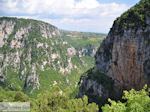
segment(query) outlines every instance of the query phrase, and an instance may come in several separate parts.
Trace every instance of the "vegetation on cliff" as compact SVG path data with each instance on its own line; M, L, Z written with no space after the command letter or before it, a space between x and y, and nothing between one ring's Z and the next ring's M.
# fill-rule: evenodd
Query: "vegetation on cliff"
M149 8L150 10L150 4L149 0L141 0L139 3L134 6L124 13L118 18L114 21L114 26L112 29L113 32L117 32L115 33L120 32L117 34L121 34L123 31L124 30L130 29L135 30L133 29L138 30L136 29L140 28L144 29L145 28L147 24L146 23L146 18L149 17L150 17L150 13ZM113 28L117 28L115 29L113 29Z

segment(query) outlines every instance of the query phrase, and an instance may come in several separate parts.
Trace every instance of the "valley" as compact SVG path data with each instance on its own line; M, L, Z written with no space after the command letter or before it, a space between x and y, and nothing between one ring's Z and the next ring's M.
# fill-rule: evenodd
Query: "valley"
M150 0L140 0L139 2L115 19L111 28L108 34L103 33L85 32L63 30L49 23L40 20L11 17L0 17L0 103L7 102L30 102L30 112L150 112L150 10ZM91 9L95 10L98 8L93 8ZM69 22L76 22L74 21L68 21ZM99 3L96 0L95 3ZM76 7L74 11L77 11ZM113 4L113 6L117 6Z

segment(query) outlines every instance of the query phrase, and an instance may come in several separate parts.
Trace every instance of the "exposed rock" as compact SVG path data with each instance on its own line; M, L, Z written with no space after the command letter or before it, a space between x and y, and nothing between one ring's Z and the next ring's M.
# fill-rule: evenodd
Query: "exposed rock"
M71 57L75 55L76 55L76 51L75 48L71 47L72 48L68 48L67 51L69 57Z
M104 98L102 99L101 100L101 101L106 99L108 97L109 93L109 91L105 89L106 88L102 86L104 85L99 84L97 81L89 79L90 78L84 77L83 77L80 83L83 85L80 87L80 91L83 91L78 93L79 97L81 97L86 94L87 95L89 96L89 102L93 102L93 101L97 103L101 102L100 101L100 97Z
M52 61L53 61L58 58L59 58L59 55L56 53L52 53L54 54L51 54Z
M76 53L79 57L88 56L94 57L94 56L96 53L97 47L90 45L85 46L87 47L80 48L76 50L78 52Z
M2 47L3 46L5 42L4 42L7 37L8 39L8 36L12 33L15 23L11 21L7 22L8 21L1 21L0 24L0 47Z
M48 25L50 24L41 23L40 26L40 31L42 35L42 37L48 38L52 38L52 37L60 35L59 31L54 29L56 29L56 27L52 26Z
M30 72L28 76L27 74L26 84L25 82L25 88L29 88L30 87L34 89L38 88L39 90L40 83L39 82L38 75L36 71L36 66L37 65L33 64L31 70L31 74Z
M95 95L98 97L96 98L100 97L104 99L107 99L108 97L118 99L121 95L123 90L128 90L132 88L139 90L140 89L146 84L150 85L150 22L150 12L146 9L150 9L150 5L148 0L141 0L141 2L126 12L119 18L115 21L107 37L102 43L97 52L95 56L95 64L94 71L90 72L87 73L87 76L83 76L83 78L81 78L80 85L80 90L79 95L82 95L81 96L85 94L89 96L92 100L96 100L95 99L91 97ZM97 79L98 78L93 79L92 77L95 77L95 71L100 71L98 72L103 73L104 77L109 77L110 79L109 80L114 82L112 86L112 90L109 89L103 86L105 85L100 81L99 80L103 78ZM106 92L105 92L101 89L99 89L103 87ZM93 93L88 92L89 90L93 90ZM96 77L99 77L100 74L97 74ZM95 87L98 87L96 91ZM89 74L93 74L93 76L91 75Z

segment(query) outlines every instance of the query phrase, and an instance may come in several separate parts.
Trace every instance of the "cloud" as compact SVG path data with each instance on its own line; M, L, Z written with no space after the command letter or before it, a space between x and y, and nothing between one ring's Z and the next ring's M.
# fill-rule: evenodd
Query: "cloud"
M0 1L0 8L1 6L0 13L2 17L2 14L13 16L27 17L37 19L43 20L51 23L61 28L75 30L87 31L104 32L108 32L108 31L112 24L113 20L126 10L130 7L129 6L125 4L111 3L103 3L99 2L96 0L4 0Z

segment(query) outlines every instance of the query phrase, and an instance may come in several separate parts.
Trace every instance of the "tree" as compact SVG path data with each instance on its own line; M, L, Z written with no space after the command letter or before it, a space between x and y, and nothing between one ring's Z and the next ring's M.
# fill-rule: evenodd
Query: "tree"
M27 95L20 91L17 91L14 97L14 101L16 102L17 101L25 102L29 101L29 99Z
M124 95L123 95L122 99L126 101L127 102L123 103L119 101L118 102L110 100L110 99L108 100L110 104L111 105L107 104L106 105L102 107L103 112L150 112L150 102L149 91L146 85L142 90L138 91L137 91L133 89L129 91L124 91Z
M98 112L98 106L94 103L88 103L88 99L87 96L82 97L84 98L79 98L71 99L62 92L62 90L57 87L56 86L50 94L50 92L46 92L43 94L39 95L37 103L39 112Z

